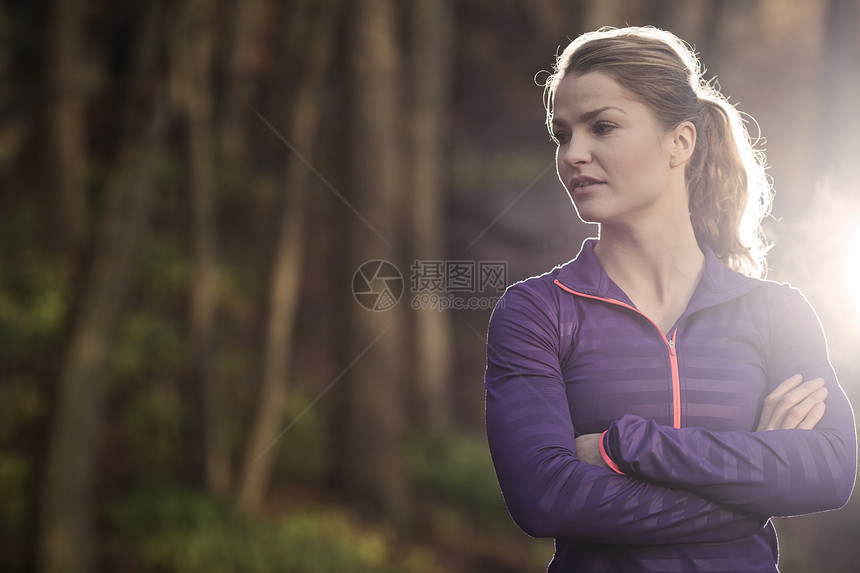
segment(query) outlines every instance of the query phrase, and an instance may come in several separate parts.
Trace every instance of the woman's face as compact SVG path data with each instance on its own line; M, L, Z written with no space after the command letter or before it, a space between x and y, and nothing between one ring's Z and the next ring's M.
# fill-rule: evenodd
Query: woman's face
M686 196L682 171L679 183L677 171L672 168L673 133L662 129L649 107L637 100L609 76L598 71L576 76L564 76L555 91L552 130L558 145L556 156L558 175L571 197L582 221L605 224L635 224L649 218L660 224L680 210L686 214Z

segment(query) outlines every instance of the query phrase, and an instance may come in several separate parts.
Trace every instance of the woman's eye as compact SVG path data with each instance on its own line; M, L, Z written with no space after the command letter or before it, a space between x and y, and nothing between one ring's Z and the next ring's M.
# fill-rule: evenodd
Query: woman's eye
M593 131L596 135L607 135L613 131L616 126L610 122L604 121L600 121L595 123L592 127Z
M568 134L561 132L556 132L552 134L552 139L557 145L561 145L567 142L569 138Z

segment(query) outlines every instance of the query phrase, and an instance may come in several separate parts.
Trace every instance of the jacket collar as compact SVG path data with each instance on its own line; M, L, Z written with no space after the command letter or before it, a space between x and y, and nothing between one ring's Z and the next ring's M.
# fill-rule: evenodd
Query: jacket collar
M555 278L565 289L596 297L616 300L632 306L632 301L606 274L594 253L594 248L599 239L591 238L585 240L579 253L576 258L558 268ZM751 278L730 269L721 262L709 247L701 246L705 257L705 267L702 278L692 296L688 306L687 313L728 301L744 294L762 283L759 279Z

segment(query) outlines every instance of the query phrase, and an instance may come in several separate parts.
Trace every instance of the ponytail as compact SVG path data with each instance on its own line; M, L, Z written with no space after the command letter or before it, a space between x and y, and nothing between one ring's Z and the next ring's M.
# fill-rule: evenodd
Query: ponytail
M766 270L765 257L768 249L760 227L761 220L768 214L771 198L770 185L765 173L763 155L754 149L739 112L717 92L710 89L699 97L702 113L698 126L696 149L686 169L686 175L691 221L698 241L711 248L720 260L731 268L751 276L762 276Z

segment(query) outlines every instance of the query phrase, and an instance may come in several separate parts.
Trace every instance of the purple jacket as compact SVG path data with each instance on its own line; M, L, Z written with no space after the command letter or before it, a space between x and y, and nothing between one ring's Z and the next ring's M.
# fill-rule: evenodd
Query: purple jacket
M669 332L663 334L606 275L592 251L596 241L589 239L576 259L547 273L510 286L494 311L489 325L486 412L488 440L500 485L513 520L530 536L556 537L556 553L549 572L776 572L777 540L770 517L796 515L842 507L851 495L856 472L856 436L852 410L829 363L824 336L814 311L800 293L788 286L749 278L726 268L710 251L706 251L706 268L686 310ZM782 381L798 372L806 379L824 377L829 392L825 416L814 429L755 432L764 397ZM579 434L603 432L602 453L615 471L578 461L574 440Z

